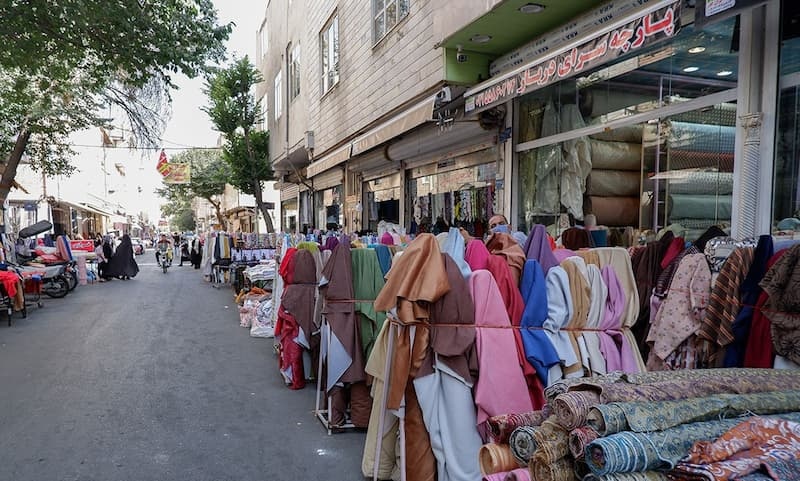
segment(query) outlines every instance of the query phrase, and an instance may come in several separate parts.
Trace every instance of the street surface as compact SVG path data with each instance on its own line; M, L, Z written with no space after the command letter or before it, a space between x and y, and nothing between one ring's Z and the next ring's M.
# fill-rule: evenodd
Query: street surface
M284 386L277 369L272 340L249 338L249 330L238 327L238 314L230 287L216 289L204 282L198 270L175 264L165 276L156 268L152 251L137 257L142 272L133 280L80 286L64 299L45 299L45 308L31 308L27 320L15 315L15 324L9 328L4 317L0 321L0 481L159 481L362 480L359 473L364 434L351 432L329 436L313 416L314 388L292 392Z

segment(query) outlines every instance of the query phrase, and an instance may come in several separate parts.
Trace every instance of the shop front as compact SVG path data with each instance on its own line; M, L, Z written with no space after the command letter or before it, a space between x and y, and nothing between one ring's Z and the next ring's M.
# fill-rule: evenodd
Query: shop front
M695 22L696 12L679 2L649 2L607 28L600 29L557 52L553 52L467 92L467 109L476 112L508 101L514 104L515 163L513 167L512 224L526 232L535 224L545 224L556 237L564 228L583 224L608 226L612 239L623 239L623 233L645 234L667 228L692 241L713 225L755 235L758 214L752 208L770 185L757 185L750 199L737 186L761 182L757 171L752 173L752 163L763 172L771 162L764 162L759 145L772 140L767 121L760 125L755 139L747 139L746 118L755 111L763 118L769 115L762 98L743 107L741 99L760 95L770 76L764 54L751 57L751 65L741 58L769 39L754 36L752 25L760 19L748 9L715 21ZM791 207L782 205L783 215L789 215ZM783 182L792 184L790 169ZM776 186L776 196L785 197Z
M290 184L285 186L281 186L280 192L281 204L281 223L280 227L283 232L292 233L296 232L298 227L298 222L299 208L298 203L299 189L297 184Z

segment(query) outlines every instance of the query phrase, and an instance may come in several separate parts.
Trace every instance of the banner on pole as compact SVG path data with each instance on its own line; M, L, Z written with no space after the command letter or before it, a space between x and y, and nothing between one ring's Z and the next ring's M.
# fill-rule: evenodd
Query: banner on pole
M190 165L189 163L168 163L169 168L163 180L164 184L188 184L191 178Z

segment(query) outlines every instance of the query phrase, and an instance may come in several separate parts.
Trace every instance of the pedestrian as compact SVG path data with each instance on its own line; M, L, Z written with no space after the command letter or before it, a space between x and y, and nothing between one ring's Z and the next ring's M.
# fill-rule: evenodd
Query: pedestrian
M128 280L137 275L139 268L134 256L131 238L128 234L124 234L116 251L109 264L108 274L119 279Z
M177 232L173 232L172 235L173 245L172 243L173 251L173 259L181 255L180 250L181 241L181 237L179 233Z
M104 250L104 245L102 237L98 235L94 242L95 249L94 250L97 262L98 276L98 282L106 282L106 273L108 266L108 259L105 255Z
M112 238L107 235L102 237L102 251L103 257L106 262L104 269L101 275L106 280L112 280L113 278L108 274L108 270L109 264L114 255L114 250Z
M199 234L193 238L191 245L190 257L192 266L196 269L200 269L202 258L202 246Z
M180 259L179 266L183 265L184 260L189 261L190 261L190 254L189 249L188 240L184 237L181 244L181 255Z

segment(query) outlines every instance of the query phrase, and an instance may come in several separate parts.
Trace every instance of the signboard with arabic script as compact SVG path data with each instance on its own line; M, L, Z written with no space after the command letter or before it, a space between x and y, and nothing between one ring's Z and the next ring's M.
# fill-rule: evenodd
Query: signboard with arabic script
M504 78L467 97L465 108L466 112L485 109L573 76L590 70L624 55L651 45L661 40L674 36L680 28L680 0L671 5L644 15L620 27L603 33L575 48L535 63L513 76Z
M163 179L164 184L188 184L190 181L190 163L169 163L169 170Z

